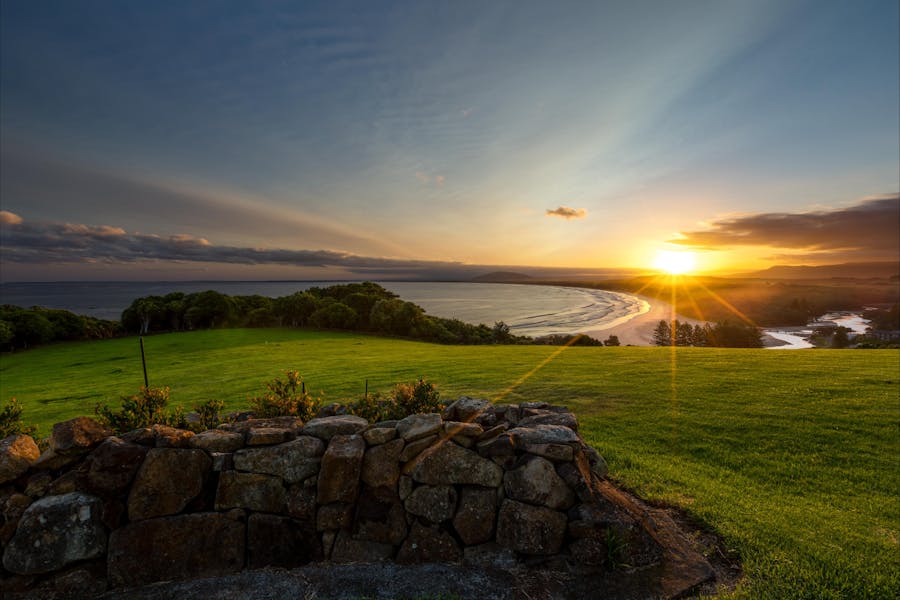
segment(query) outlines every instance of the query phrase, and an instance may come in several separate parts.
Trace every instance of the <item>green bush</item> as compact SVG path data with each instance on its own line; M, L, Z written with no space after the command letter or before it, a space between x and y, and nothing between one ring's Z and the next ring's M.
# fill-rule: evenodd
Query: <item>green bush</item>
M387 398L379 392L372 394L367 394L348 406L348 411L352 414L363 418L372 423L396 418L395 415L395 404L392 398Z
M142 386L139 394L122 397L121 407L117 412L106 405L96 405L95 412L101 422L115 431L120 433L157 424L176 426L184 426L184 420L183 411L178 407L172 414L168 414L165 410L169 400L169 387L160 388L146 387Z
M303 387L301 375L296 371L286 371L286 380L277 378L266 384L267 393L250 399L251 407L257 418L264 418L282 416L295 416L305 421L315 417L316 413L320 406L320 400L311 396Z
M446 407L440 400L440 394L433 384L421 379L415 382L396 384L389 397L385 397L380 393L368 394L347 407L350 413L364 418L373 423L386 420L401 419L412 414L440 412Z
M220 414L224 407L224 401L216 399L211 399L201 404L193 406L193 410L198 414L198 422L191 428L197 430L198 432L216 428L221 422Z
M14 396L0 408L0 439L17 434L32 435L36 429L33 425L26 425L22 419L23 408L18 403Z

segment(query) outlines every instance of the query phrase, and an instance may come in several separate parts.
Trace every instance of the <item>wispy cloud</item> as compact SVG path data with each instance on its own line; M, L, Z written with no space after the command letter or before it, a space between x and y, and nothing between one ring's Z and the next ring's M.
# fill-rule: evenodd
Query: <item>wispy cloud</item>
M669 240L671 243L705 249L723 249L744 246L761 246L786 249L807 253L841 253L846 258L880 258L896 260L900 248L900 194L891 194L865 199L853 206L828 210L792 213L756 213L714 220L705 230L682 232L679 238Z
M4 262L32 264L125 263L148 261L163 261L260 265L264 264L315 267L338 267L359 271L396 269L406 273L440 268L447 269L464 267L460 262L412 260L357 255L352 253L327 250L304 250L273 248L255 248L212 244L208 239L185 234L164 236L126 231L118 227L63 223L26 221L14 213L4 211L0 244Z
M555 209L547 209L544 216L559 217L567 220L576 219L581 219L586 217L587 213L586 209L582 208L577 209L562 205Z

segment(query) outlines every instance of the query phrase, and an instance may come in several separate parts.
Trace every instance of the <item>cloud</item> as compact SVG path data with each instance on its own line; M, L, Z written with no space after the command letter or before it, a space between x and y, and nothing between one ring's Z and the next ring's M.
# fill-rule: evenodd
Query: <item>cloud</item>
M365 256L341 251L255 248L212 244L208 239L184 234L164 236L126 231L117 227L4 219L0 247L4 263L44 265L109 263L116 264L161 261L250 265L277 265L350 269L358 273L390 271L405 275L420 274L436 270L457 271L473 268L457 262L416 260Z
M583 208L576 209L566 206L560 206L554 210L547 209L544 216L554 216L563 218L567 220L576 219L581 219L587 217L587 211Z
M744 246L762 246L785 249L806 254L841 254L845 258L880 258L895 260L900 250L900 193L864 199L855 205L844 208L800 213L760 213L724 218L714 221L705 230L682 232L679 237L668 241L672 243L702 249L721 249Z
M0 213L0 224L14 225L22 223L23 219L18 215L14 213L8 211L2 210Z

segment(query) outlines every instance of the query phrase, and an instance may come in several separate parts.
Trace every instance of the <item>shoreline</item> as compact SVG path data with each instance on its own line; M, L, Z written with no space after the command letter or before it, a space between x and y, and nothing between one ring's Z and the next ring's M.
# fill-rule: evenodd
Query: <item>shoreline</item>
M637 298L644 302L649 309L630 318L623 322L613 323L605 327L593 328L582 332L586 335L602 341L613 335L617 336L622 346L653 346L653 334L659 320L671 321L673 317L673 308L671 304L657 299L635 294L627 294ZM705 322L675 314L674 318L680 321L695 324L701 324Z

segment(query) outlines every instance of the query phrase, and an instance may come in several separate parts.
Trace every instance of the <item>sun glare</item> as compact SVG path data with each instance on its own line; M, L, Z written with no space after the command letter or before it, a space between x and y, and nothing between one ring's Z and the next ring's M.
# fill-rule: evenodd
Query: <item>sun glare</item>
M696 262L695 256L693 252L680 252L665 250L661 250L657 252L654 262L654 267L673 275L678 275L687 273L691 271L695 268Z

